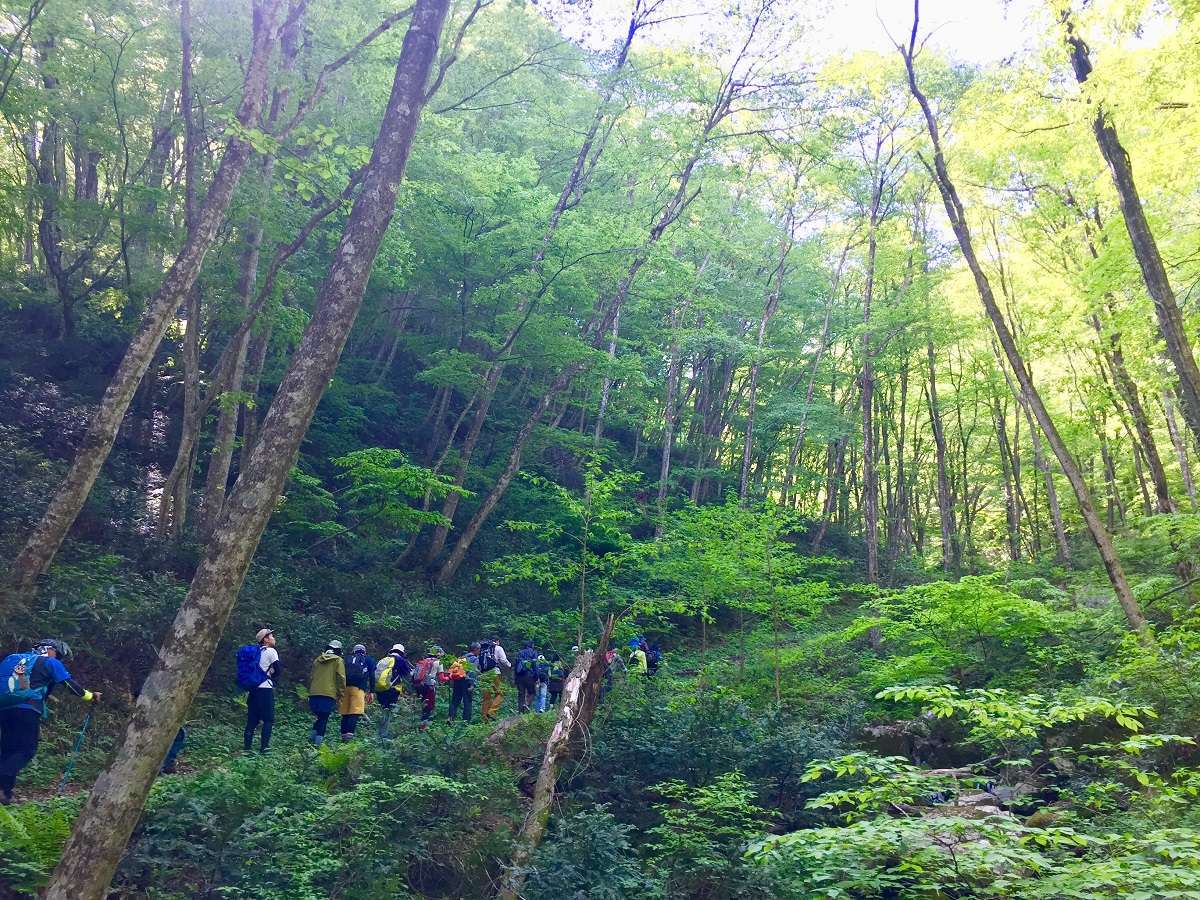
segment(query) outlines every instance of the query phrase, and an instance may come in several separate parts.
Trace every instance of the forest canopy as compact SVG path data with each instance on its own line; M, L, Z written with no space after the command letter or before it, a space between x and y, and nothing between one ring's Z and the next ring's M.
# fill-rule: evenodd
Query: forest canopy
M1200 257L1200 6L1193 0L982 1L948 15L945 4L750 0L178 0L4 0L0 24L0 608L4 658L55 674L34 706L17 707L25 669L0 668L0 895L60 898L225 896L922 897L1200 896L1197 658ZM358 643L371 658L440 659L448 682L398 690L345 680ZM321 657L366 701L339 742L323 740ZM233 666L255 644L278 711L271 757L251 753L258 689ZM515 659L526 641L560 682L561 697L530 714ZM447 726L476 684L496 716ZM477 642L503 642L515 662L485 669ZM473 687L449 684L462 663Z

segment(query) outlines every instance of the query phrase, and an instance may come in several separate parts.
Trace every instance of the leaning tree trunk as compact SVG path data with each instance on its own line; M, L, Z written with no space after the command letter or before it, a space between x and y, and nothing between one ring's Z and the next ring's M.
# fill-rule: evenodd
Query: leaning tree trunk
M148 304L138 328L91 421L71 467L44 514L13 563L0 594L0 611L26 604L36 589L36 581L47 569L79 513L113 445L128 406L180 303L192 291L205 257L214 242L236 186L253 150L249 142L236 134L230 137L220 164L209 185L209 189L176 259ZM255 128L263 104L278 15L283 0L259 0L254 7L251 49L244 80L244 92L236 119L243 128Z
M46 893L47 900L99 900L104 897L122 851L138 819L159 766L205 674L257 546L318 403L329 382L361 304L362 295L384 233L394 214L396 194L425 99L425 90L450 0L416 0L397 66L391 94L359 196L355 201L328 275L319 292L313 317L266 416L256 450L241 475L137 702L116 757L98 779L75 824Z
M1011 368L1067 478L1075 493L1080 509L1129 625L1135 631L1144 632L1147 625L1127 580L1110 535L1096 512L1089 490L1077 464L1070 454L1034 384L976 253L963 206L948 172L935 119L927 99L917 86L913 57L918 22L914 19L912 39L907 49L901 48L911 93L920 106L933 147L933 173L949 219L963 255L973 276L978 293Z
M225 502L242 399L221 404L214 435L213 447L209 458L204 493L199 512L198 531L206 539L215 527ZM266 153L259 166L261 212L250 217L247 223L246 240L237 289L245 318L255 316L254 302L264 231L262 217L271 194L276 160L274 153ZM280 84L274 89L266 126L268 130L273 129L289 102L290 94L289 76L294 72L301 47L302 18L300 14L290 14L281 35ZM233 359L228 388L233 393L244 392L247 358L252 336L248 331L235 337L230 349Z
M516 848L503 878L499 895L502 900L518 900L522 895L529 860L544 838L555 798L557 781L563 765L577 754L586 743L586 734L597 706L605 667L605 657L613 623L610 617L597 650L583 651L576 660L572 671L564 683L557 719L548 740L534 789L533 799L516 839Z
M622 71L627 63L630 49L647 12L642 3L636 2L622 46L608 74L608 83L582 141L579 150L532 257L529 271L532 276L540 275L545 257L566 212L580 202L605 148L608 131L603 131L606 119L610 119L609 131L615 122L609 109ZM470 464L506 365L506 356L530 319L537 297L527 293L521 296L515 311L516 324L510 328L488 368L475 409L475 414L460 451L454 479L454 487L464 486L470 470ZM433 566L443 551L461 498L460 491L450 491L445 498L440 512L445 524L436 526L426 553L426 565Z
M1147 289L1151 297L1166 348L1179 380L1184 416L1196 440L1200 442L1200 370L1193 354L1190 337L1151 228L1145 214L1134 178L1131 161L1103 104L1097 103L1093 126L1096 142L1109 167L1131 243ZM1074 32L1070 16L1066 13L1064 20L1068 48L1076 79L1082 85L1089 79L1092 67L1087 46Z
M469 521L436 575L437 584L444 585L453 579L480 530L518 472L525 447L535 428L551 404L589 364L590 360L586 358L566 367L554 380L540 399L517 435L504 470ZM637 275L648 259L651 250L697 195L688 193L689 180L698 162L704 141L712 128L708 125L697 148L680 175L676 191L653 226L611 299L603 304L595 317L584 328L583 338L590 344L606 332L620 313Z

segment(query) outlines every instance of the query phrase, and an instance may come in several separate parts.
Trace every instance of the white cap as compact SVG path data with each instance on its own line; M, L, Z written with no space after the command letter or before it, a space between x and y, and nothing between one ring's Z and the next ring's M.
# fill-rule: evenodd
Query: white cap
M268 636L274 634L273 629L263 628L256 633L256 640L259 644Z
M390 651L403 653L406 652L404 645L400 643L395 643Z
M334 639L336 640L331 640L328 644L328 649L333 650L339 651L343 649L342 641Z

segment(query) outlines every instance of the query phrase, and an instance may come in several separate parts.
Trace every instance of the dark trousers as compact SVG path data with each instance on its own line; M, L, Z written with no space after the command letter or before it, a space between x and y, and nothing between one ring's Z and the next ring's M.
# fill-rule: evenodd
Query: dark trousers
M186 740L187 734L186 729L181 727L177 733L169 749L161 767L161 771L168 774L175 771L175 762L183 747Z
M449 708L448 721L454 721L461 705L462 711L462 718L464 722L470 722L472 714L473 692L469 679L464 678L451 682L452 690Z
M551 684L548 694L548 701L550 706L557 706L562 692L561 684L556 690Z
M341 721L340 730L343 740L350 740L356 732L357 726L361 716L360 714L346 714L341 716Z
M380 737L386 740L390 735L389 728L395 705L400 696L398 691L394 689L382 692L376 695L381 711L378 726Z
M418 693L422 700L422 710L420 719L423 723L432 720L435 711L436 697L436 685L421 685L418 689Z
M516 682L518 693L518 708L519 712L524 713L530 711L531 705L534 699L538 681L534 678L518 678Z
M336 707L335 698L315 695L309 697L310 710L315 717L312 729L312 735L317 738L324 738L329 717L334 711Z
M258 687L248 691L247 702L247 718L244 734L244 749L249 751L252 746L255 731L261 723L260 750L266 751L269 745L275 713L275 700L273 688Z
M17 774L34 758L38 746L41 717L40 712L26 709L14 708L5 710L0 715L0 789L5 793L12 793Z

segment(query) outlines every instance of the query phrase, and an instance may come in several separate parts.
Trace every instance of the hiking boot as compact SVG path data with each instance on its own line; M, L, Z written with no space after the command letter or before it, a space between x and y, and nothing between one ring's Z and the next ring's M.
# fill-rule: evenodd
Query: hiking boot
M172 761L171 763L163 765L161 769L161 774L175 774L177 770L176 764Z
M8 806L13 802L13 796L11 792L7 791L0 791L0 805Z

